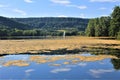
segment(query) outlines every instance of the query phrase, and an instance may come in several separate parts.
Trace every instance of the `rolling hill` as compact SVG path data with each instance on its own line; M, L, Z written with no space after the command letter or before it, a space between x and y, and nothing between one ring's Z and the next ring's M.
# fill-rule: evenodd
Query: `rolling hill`
M84 32L87 26L89 19L75 18L64 18L52 17L36 18L9 18L1 16L0 17L0 37L5 36L49 36L47 35L52 36L59 36L63 35L63 32L60 31L64 30L63 31L65 30L66 31L66 35L70 36L75 35L83 35Z
M42 18L13 18L11 19L17 22L31 26L33 28L46 29L51 30L51 29L55 30L66 29L72 28L76 28L81 31L84 31L87 26L89 19L75 18L65 18L51 17L46 17Z
M20 23L9 18L4 17L0 16L0 27L12 29L11 28L23 29L27 29L31 27L30 26L25 24Z

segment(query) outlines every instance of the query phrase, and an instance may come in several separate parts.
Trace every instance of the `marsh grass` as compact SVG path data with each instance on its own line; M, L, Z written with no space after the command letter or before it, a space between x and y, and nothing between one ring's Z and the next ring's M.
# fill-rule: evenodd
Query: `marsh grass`
M19 53L28 54L37 54L35 53L40 54L59 54L74 53L72 54L80 52L91 51L95 50L97 51L99 49L104 50L102 49L106 50L109 49L108 52L111 48L111 50L115 50L120 51L120 42L119 40L103 39L91 37L80 37L76 36L78 37L67 37L64 39L57 39L59 38L55 39L56 38L52 39L40 39L24 40L0 40L0 55L3 56L1 55L12 54L21 54Z

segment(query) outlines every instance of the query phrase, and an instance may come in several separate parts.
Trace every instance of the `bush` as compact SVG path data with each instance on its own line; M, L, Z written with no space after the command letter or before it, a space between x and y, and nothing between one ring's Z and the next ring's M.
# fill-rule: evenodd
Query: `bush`
M120 30L117 35L117 39L119 39L120 41Z

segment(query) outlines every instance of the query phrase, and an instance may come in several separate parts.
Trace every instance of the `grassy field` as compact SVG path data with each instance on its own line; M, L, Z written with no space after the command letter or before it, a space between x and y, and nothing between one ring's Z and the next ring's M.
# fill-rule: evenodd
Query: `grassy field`
M82 37L76 36L78 37L67 37L64 39L33 39L29 40L31 39L27 40L0 40L0 54L12 54L27 53L27 52L32 53L37 53L38 51L41 52L39 51L44 52L49 52L51 50L57 50L66 48L67 50L80 49L88 47L98 47L98 48L100 47L105 48L120 49L120 41L118 40L102 39L91 37Z

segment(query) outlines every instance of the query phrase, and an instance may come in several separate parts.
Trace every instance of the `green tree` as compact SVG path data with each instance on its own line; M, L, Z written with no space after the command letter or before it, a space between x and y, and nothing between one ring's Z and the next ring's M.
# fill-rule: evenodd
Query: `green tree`
M116 6L114 9L112 14L111 15L112 20L111 21L110 26L110 30L109 35L115 37L117 36L117 34L120 30L120 6Z
M100 20L101 19L97 18L95 19L94 20L95 32L95 36L97 37L101 36L101 32L102 30L101 26L103 25L100 24Z
M23 30L21 30L14 28L16 29L11 30L10 35L11 36L22 36L23 34Z
M100 34L100 36L108 36L109 35L109 31L110 23L111 18L109 16L107 17L101 17L99 20L99 24L101 29Z
M0 37L3 36L8 36L9 35L9 31L5 28L1 29L0 30Z
M90 19L87 27L85 33L87 36L95 36L95 28L94 23L94 19L91 19L91 21Z
M108 36L110 23L111 18L109 17L103 17L99 18L95 18L90 20L87 27L86 31L86 35L89 36L97 36L95 37L104 36Z
M33 36L37 35L37 34L36 30L24 30L23 33L24 36Z
M119 39L120 41L120 30L117 35L117 39Z

